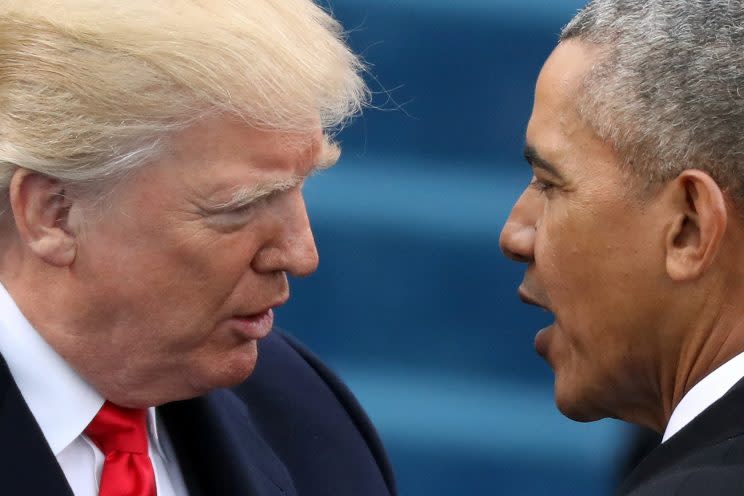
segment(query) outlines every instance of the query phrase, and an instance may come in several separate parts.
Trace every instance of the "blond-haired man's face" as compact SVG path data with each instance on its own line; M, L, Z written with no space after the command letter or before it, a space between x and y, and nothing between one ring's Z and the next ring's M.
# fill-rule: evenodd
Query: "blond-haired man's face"
M227 119L213 119L178 134L167 157L141 169L115 189L100 219L94 223L81 241L73 268L80 283L79 298L89 309L80 328L96 330L102 338L82 341L96 344L96 349L80 349L80 356L70 360L86 378L115 401L120 394L122 404L149 404L194 396L213 388L233 385L248 377L257 360L257 341L268 334L272 326L272 309L288 300L287 273L304 276L316 270L318 258L301 191L302 183L322 159L323 141L320 131L292 134L258 130Z

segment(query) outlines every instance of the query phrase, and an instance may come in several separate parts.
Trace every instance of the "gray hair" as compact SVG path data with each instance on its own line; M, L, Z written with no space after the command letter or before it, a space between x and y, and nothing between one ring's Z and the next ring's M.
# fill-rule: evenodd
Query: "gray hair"
M33 170L72 185L102 184L148 162L167 150L169 135L206 116L220 113L235 116L256 127L284 131L307 130L319 124L330 133L363 108L369 93L362 79L363 65L344 43L342 26L311 0L135 0L102 2L98 0L3 0L0 4L0 215L8 206L8 185L17 167Z
M576 39L599 46L600 58L586 78L580 98L579 113L601 138L612 142L631 172L652 184L673 178L685 169L698 168L708 172L740 207L744 206L744 3L739 0L593 0L562 30L561 41Z

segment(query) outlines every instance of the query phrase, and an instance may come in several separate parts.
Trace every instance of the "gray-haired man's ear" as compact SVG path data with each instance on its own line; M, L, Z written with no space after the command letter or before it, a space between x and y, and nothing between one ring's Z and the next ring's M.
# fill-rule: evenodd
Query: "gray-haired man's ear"
M666 271L672 279L677 281L692 280L700 276L712 263L718 252L727 226L728 216L724 194L716 182L703 171L691 169L684 171L667 186L672 197L672 207L675 211L675 219L667 233L666 246Z
M58 181L43 175L24 169L18 169L13 175L10 185L10 200L13 216L20 238L31 252L47 263L57 266L68 266L74 261L76 253L76 239L69 225L69 214L71 205Z

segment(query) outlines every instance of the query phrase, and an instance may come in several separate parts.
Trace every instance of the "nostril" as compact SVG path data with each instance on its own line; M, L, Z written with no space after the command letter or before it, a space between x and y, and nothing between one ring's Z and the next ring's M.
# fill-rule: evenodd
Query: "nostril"
M521 254L517 252L507 250L503 252L507 257L514 261L522 263L530 263L532 259L532 258Z

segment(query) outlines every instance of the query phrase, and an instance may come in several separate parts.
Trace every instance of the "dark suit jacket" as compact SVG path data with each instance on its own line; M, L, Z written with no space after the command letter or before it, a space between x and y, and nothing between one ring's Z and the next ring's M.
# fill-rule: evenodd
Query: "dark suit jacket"
M666 442L657 447L641 462L619 488L617 495L648 496L723 496L744 494L744 378L718 401L712 405Z
M259 343L259 360L255 371L245 383L232 390L216 390L205 396L164 405L159 410L174 447L190 496L394 496L395 492L392 472L377 434L356 400L341 382L315 357L293 339L276 330ZM4 361L0 356L0 492L3 496L28 495L73 496L64 475L14 382Z

